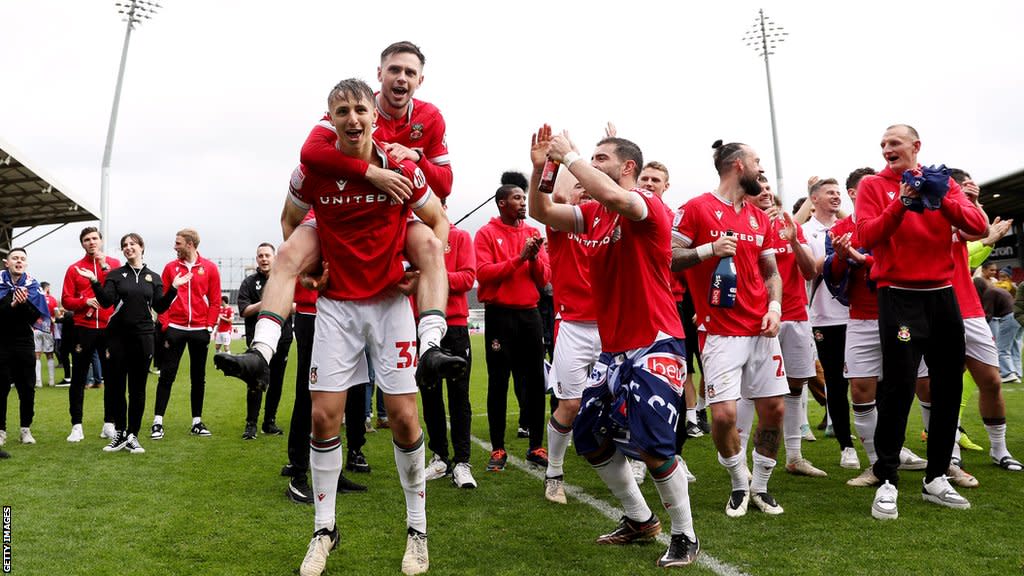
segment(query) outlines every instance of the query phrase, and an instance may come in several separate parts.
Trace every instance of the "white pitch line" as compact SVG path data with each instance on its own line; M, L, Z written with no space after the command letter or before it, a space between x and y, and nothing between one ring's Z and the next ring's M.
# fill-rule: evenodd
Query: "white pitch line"
M618 522L624 514L622 510L590 495L580 487L564 483L563 488L568 495L593 508L609 519ZM721 576L750 576L749 574L702 551L697 559L697 563ZM545 477L543 472L536 470L534 465L509 454L508 462L515 467L530 476L543 482ZM492 448L490 444L475 436L471 436L472 441L489 453ZM663 532L655 538L666 547L670 541L669 535Z

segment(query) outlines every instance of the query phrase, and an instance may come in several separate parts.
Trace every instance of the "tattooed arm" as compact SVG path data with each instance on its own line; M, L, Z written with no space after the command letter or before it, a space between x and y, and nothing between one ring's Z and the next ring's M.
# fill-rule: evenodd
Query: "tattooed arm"
M761 336L772 337L777 336L780 327L781 317L782 281L778 271L774 253L764 251L759 259L759 268L768 293L768 311L762 319Z

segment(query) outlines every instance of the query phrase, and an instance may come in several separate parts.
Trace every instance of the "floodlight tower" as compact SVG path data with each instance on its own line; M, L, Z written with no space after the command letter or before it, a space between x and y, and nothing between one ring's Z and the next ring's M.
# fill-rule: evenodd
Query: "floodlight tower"
M106 239L109 223L109 174L114 136L115 132L120 96L131 34L135 26L145 20L151 19L162 6L156 2L144 0L124 0L115 2L115 6L126 24L126 29L110 119L102 163L101 189L100 226L101 233Z
M781 26L777 26L771 19L766 17L762 8L751 29L744 35L743 39L747 45L752 47L758 55L763 57L764 61L767 81L770 115L777 182L776 191L780 198L784 198L783 176L776 124L774 104L769 61L769 56L774 55L776 46L782 43L788 34Z

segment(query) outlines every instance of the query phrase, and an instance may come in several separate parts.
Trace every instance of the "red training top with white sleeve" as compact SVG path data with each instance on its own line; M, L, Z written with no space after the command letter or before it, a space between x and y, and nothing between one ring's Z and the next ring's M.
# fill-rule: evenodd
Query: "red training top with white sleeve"
M648 346L667 336L683 340L684 336L671 290L671 217L661 199L648 190L635 188L629 192L637 195L647 208L643 220L634 221L608 209L598 202L588 202L575 207L577 233L586 233L584 247L592 251L590 262L590 282L593 289L593 303L603 350L612 354Z
M737 277L737 292L734 307L728 308L710 306L708 300L711 278L721 258L712 257L686 270L687 285L691 292L696 311L698 329L714 335L729 336L759 336L768 305L768 296L759 265L759 259L775 255L775 251L765 235L771 235L771 228L767 215L748 201L744 201L738 213L732 203L710 191L690 200L684 207L674 232L687 248L712 242L731 229L737 241L734 263Z
M292 174L289 195L291 201L304 210L312 206L315 213L322 255L327 263L329 280L323 296L336 300L355 301L374 298L393 288L403 277L402 253L404 248L407 220L410 212L423 206L430 198L423 172L412 162L407 160L396 165L375 141L374 150L385 169L397 169L414 184L413 196L404 203L399 205L362 178L333 181L310 172L300 165Z
M962 318L985 318L985 313L969 270L969 256L966 242L959 231L953 231L952 236L952 253L954 265L953 286L955 295L961 311Z
M377 142L396 143L411 148L422 149L421 160L416 164L424 173L428 186L440 199L450 195L453 178L446 141L446 123L439 110L432 104L415 99L411 100L406 114L399 117L391 117L381 109L379 93L374 97L378 116L373 135ZM365 175L368 165L365 161L340 154L336 147L337 134L329 116L325 115L309 135L301 150L300 161L311 171L333 179L356 179Z
M774 249L777 266L783 284L781 321L808 321L806 283L797 263L796 255L790 242L784 238L785 223L782 217L770 220L770 246ZM810 249L801 226L795 223L798 243L808 250Z
M120 266L120 261L109 256L105 257L106 270L97 262L95 258L86 254L83 258L68 267L63 282L61 299L64 308L73 312L73 322L75 326L96 329L105 329L114 309L110 307L96 309L90 306L85 302L95 297L90 281L77 272L77 268L90 269L96 276L98 281L102 286L108 272Z
M173 260L165 266L161 276L164 286L171 286L175 277L192 272L192 278L178 288L176 297L168 309L160 315L160 321L163 326L186 330L212 329L216 327L220 309L219 304L222 298L220 272L215 264L197 253L195 262L191 265L179 259Z
M474 241L477 266L478 298L481 302L509 308L526 309L537 307L540 295L539 291L550 281L550 265L547 249L542 245L535 259L523 261L520 257L525 242L528 238L540 236L539 231L521 221L514 226L503 223L500 217L494 217L477 231Z
M870 271L874 264L874 257L870 254L865 254L866 262L861 266L852 268L844 258L833 257L831 270L835 280L839 280L844 272L849 268L849 275L847 287L849 306L849 315L850 319L867 320L877 320L879 312L877 288L869 285ZM851 233L851 249L856 250L862 248L857 232L854 214L836 222L830 230L835 238Z
M554 307L556 318L569 321L592 322L596 321L590 272L590 260L593 250L585 247L587 236L574 233L569 233L546 227L551 266L551 278Z
M445 264L447 272L449 287L449 293L446 313L448 326L468 326L468 304L467 293L472 289L477 277L476 267L475 250L469 233L452 225L449 230L448 243L445 252Z
M972 235L985 234L988 224L982 212L969 201L958 184L950 178L948 192L942 200L939 210L924 210L923 214L911 211L903 205L899 196L901 175L887 167L878 174L866 176L859 183L856 199L857 228L860 241L875 255L875 264L872 269L872 278L881 287L891 286L916 289L938 288L951 285L953 278L953 264L950 225Z

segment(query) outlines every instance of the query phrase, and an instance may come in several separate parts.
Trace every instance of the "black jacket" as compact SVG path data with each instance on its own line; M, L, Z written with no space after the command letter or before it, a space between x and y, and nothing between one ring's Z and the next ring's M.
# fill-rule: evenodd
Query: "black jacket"
M240 286L237 296L237 305L239 314L243 314L246 307L262 300L262 294L268 280L267 276L258 271L245 278ZM247 345L251 344L257 320L258 313L244 318ZM289 341L293 338L291 315L289 315L282 326L280 342Z
M178 291L170 286L165 294L162 284L161 276L144 265L141 269L137 270L126 264L109 272L102 287L94 280L92 286L97 299L103 307L115 306L115 310L108 324L108 330L117 333L150 334L154 332L154 322L150 309L159 313L165 311L176 297Z
M39 310L27 301L12 307L13 291L0 300L0 348L22 351L34 351L34 335L32 326L40 316ZM0 385L5 385L10 383L0 383Z

